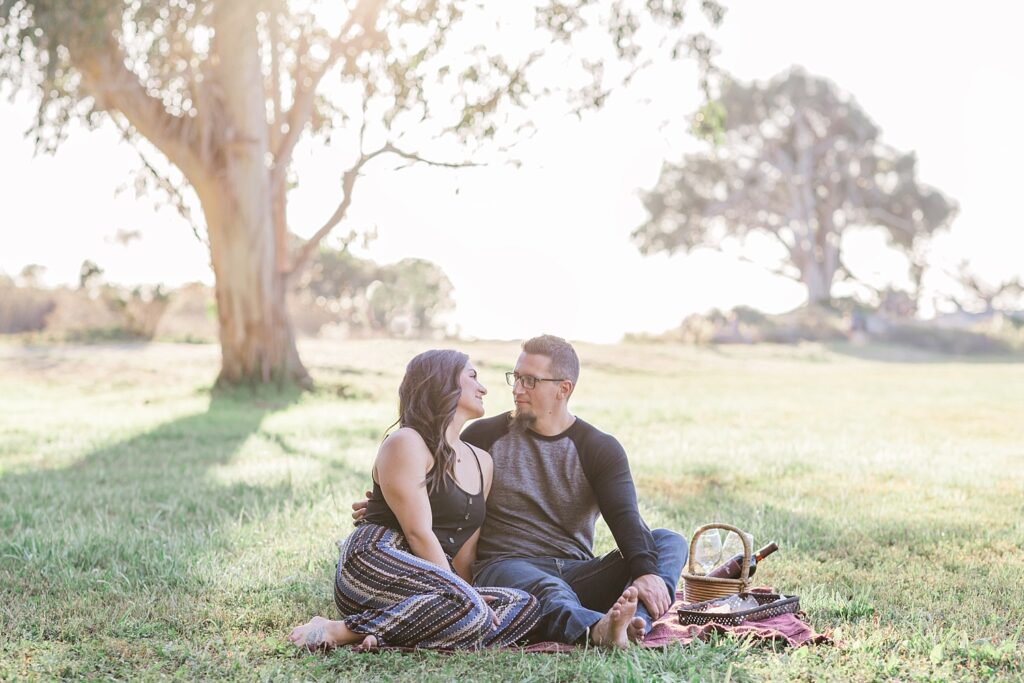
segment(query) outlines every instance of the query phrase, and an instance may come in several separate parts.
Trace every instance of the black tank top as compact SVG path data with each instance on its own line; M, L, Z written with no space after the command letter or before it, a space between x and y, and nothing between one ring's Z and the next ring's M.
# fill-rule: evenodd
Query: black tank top
M483 523L485 515L484 483L482 469L476 449L469 445L477 462L480 479L480 491L476 494L470 494L465 491L447 474L443 477L443 481L429 497L432 515L432 529L444 552L450 557L454 557L462 546ZM395 515L386 502L379 484L374 480L373 494L367 505L364 522L376 524L401 531L401 527Z

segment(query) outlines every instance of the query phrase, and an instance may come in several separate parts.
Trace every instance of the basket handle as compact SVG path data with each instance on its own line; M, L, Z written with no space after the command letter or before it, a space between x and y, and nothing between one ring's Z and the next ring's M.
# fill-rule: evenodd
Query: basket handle
M723 523L711 523L702 526L695 531L690 543L688 561L688 573L695 576L694 557L698 538L704 533L712 529L722 529L735 532L741 540L744 549L740 580L745 584L748 584L749 574L749 565L753 552L749 537L737 527Z

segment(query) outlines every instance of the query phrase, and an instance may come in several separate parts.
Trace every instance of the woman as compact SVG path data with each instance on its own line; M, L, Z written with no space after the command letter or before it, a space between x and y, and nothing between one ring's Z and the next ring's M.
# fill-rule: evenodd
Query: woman
M450 350L431 350L414 357L408 365L399 390L399 429L385 438L380 447L372 471L374 491L362 523L340 546L341 552L335 579L334 598L344 619L333 621L318 617L292 631L288 640L311 649L358 643L362 649L388 645L452 649L508 645L522 638L535 624L539 615L536 599L521 590L471 587L471 570L494 468L490 455L460 440L459 435L465 422L483 415L483 397L487 392L465 354Z

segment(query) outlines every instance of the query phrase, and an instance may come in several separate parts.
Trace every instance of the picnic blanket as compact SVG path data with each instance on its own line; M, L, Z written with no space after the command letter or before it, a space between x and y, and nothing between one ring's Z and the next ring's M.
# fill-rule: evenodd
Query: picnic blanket
M817 632L805 622L803 613L781 615L760 621L746 621L736 626L725 626L713 623L702 625L681 625L678 620L677 611L685 602L680 590L676 595L676 599L669 611L654 623L641 646L649 648L664 648L673 643L687 644L695 640L707 640L714 634L730 634L737 637L748 637L757 641L775 643L783 646L794 647L811 644L827 645L834 643L829 635ZM533 644L524 648L526 652L539 653L551 653L570 652L580 647L551 641ZM773 592L770 588L759 588L754 591Z
M786 614L759 621L748 621L735 626L725 626L713 623L702 625L682 625L678 622L677 611L685 603L682 591L676 593L676 599L669 611L654 623L652 629L640 646L648 648L664 648L673 643L687 644L695 640L706 640L716 633L748 638L761 642L777 644L786 647L799 647L805 645L830 645L834 643L828 634L818 633L804 621L804 613ZM510 646L502 650L541 654L569 653L583 647L582 645L572 645L551 641L545 641L522 647ZM366 652L397 651L416 651L416 647L384 646ZM753 591L775 592L770 588L754 588ZM453 650L435 650L439 652L451 653L458 652Z

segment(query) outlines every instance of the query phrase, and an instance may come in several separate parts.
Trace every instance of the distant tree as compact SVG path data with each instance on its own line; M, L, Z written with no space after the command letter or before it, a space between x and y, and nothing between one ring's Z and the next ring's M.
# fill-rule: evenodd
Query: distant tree
M40 286L41 282L42 276L46 269L45 266L38 264L28 264L21 269L19 276L19 280L23 286L31 288Z
M9 334L44 330L47 318L56 306L53 291L47 291L40 288L37 282L25 279L25 272L23 269L20 286L10 277L0 273L0 334Z
M103 275L104 271L100 266L91 260L86 259L80 266L79 281L79 289L83 290L88 289L95 285Z
M992 281L977 274L968 261L961 261L954 278L962 290L959 294L950 295L949 300L961 311L984 313L992 313L998 311L1019 311L1024 304L1024 278L1016 277L997 282Z
M917 180L915 154L895 150L881 141L881 132L853 99L829 81L795 68L765 83L746 84L726 79L720 97L701 110L695 122L699 130L708 126L717 143L703 152L687 155L680 164L666 163L656 186L642 198L650 217L632 235L643 253L686 251L700 246L719 248L727 237L742 241L755 232L767 235L783 247L788 258L779 273L801 282L807 287L809 304L828 303L838 274L850 274L841 257L842 237L852 227L880 227L886 231L891 245L912 257L912 275L919 277L922 268L913 258L917 241L950 224L958 210L954 201Z
M367 294L372 319L377 328L391 333L412 336L423 336L442 329L442 315L454 309L453 286L441 268L427 260L410 258L382 267L379 272L379 279L370 285Z
M382 265L352 253L347 242L340 248L321 247L300 276L295 291L300 296L305 292L313 301L339 315L339 319L353 329L364 329L402 336L427 336L444 329L443 315L454 309L453 286L444 271L436 264L428 260L412 258L402 260L397 263Z
M379 265L370 259L357 256L349 249L350 244L347 240L340 248L320 247L295 281L295 290L307 290L313 297L322 297L329 300L345 300L364 294L369 285L378 279Z
M39 149L50 152L63 140L72 120L96 127L109 118L143 157L149 180L191 222L198 238L205 229L213 267L222 356L219 382L268 381L277 377L308 384L309 377L298 355L285 303L289 280L348 212L357 178L378 157L407 163L427 162L414 140L449 140L461 151L456 159L428 162L447 167L462 165L487 140L510 145L530 122L529 113L539 100L555 94L574 113L601 107L615 87L629 81L640 67L653 59L694 54L706 66L711 47L703 34L681 32L687 0L542 0L536 3L479 3L474 0L334 0L330 2L283 0L0 0L0 82L36 94L40 105L33 131ZM294 149L307 132L344 138L351 155L341 176L339 205L305 244L290 252L287 202ZM493 21L502 12L534 32L512 42L499 40ZM712 26L720 23L724 10L716 0L700 0L701 12ZM202 228L192 218L190 189L203 213Z

